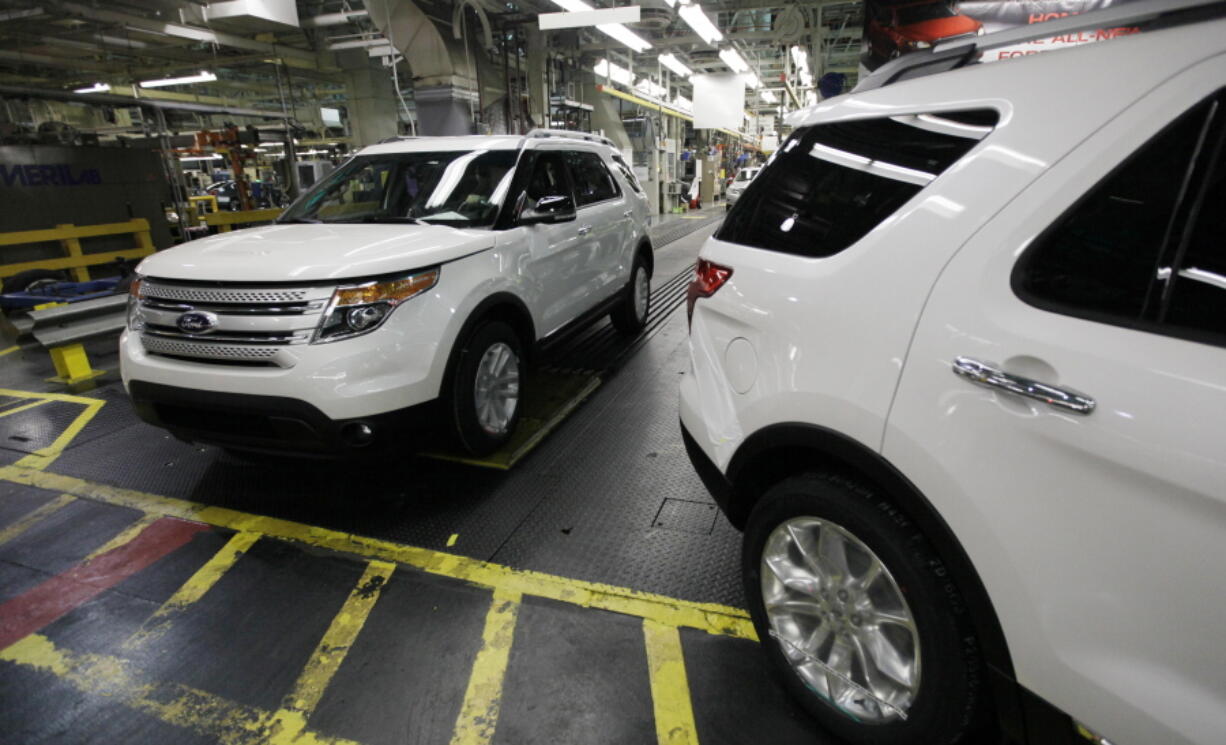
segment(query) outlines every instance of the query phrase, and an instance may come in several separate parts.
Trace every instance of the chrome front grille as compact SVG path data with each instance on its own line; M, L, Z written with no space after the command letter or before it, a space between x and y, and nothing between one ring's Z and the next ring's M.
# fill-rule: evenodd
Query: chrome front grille
M184 341L156 336L144 335L141 339L147 353L166 356L254 362L266 361L271 362L278 351L276 347L258 346L243 344L226 344L201 341Z
M261 304L295 303L305 301L311 296L313 288L273 289L229 288L207 288L146 281L142 286L142 293L145 297L166 299L186 304L206 303L256 305Z
M286 367L293 366L295 355L278 353L293 346L310 343L335 287L247 288L203 287L147 278L142 282L138 319L142 345L149 354L226 363L263 363ZM186 332L177 325L183 314L201 310L215 317L216 326L203 332Z

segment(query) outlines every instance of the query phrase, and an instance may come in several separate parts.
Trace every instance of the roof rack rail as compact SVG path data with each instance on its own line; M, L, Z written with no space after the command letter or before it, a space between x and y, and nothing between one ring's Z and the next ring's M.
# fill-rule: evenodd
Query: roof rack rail
M616 146L612 140L607 137L590 133L566 130L541 128L538 128L530 130L525 136L529 138L539 138L554 137L576 139L604 144L616 149Z
M1226 5L1219 0L1143 0L971 38L960 38L937 43L930 49L909 53L886 63L860 81L852 92L856 93L883 87L900 81L948 71L976 63L983 51L1092 28L1109 28L1146 23L1160 19L1173 25L1205 19L1206 14L1193 11L1219 6L1211 11L1212 16L1226 12Z
M420 139L420 136L412 135L397 135L384 138L379 140L377 144L382 144L406 140Z

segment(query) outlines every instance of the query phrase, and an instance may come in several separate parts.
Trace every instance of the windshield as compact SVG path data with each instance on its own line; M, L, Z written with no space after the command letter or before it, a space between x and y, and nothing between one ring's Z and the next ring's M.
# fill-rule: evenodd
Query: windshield
M909 25L937 19L953 17L957 14L943 2L899 7L897 11L898 25Z
M757 169L742 169L737 175L736 180L740 182L746 182L752 179L757 174Z
M292 205L280 218L279 222L367 223L378 222L416 222L464 227L488 227L494 223L509 186L517 153L512 150L477 150L473 151L419 152L358 156L334 171Z

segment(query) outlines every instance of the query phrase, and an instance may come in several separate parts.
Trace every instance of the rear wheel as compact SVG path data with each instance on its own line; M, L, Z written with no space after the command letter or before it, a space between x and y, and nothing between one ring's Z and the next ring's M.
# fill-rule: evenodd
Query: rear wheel
M460 353L451 390L451 404L455 433L462 448L471 454L481 456L494 452L509 441L520 418L522 382L525 376L521 341L510 326L497 320L480 326L469 337Z
M645 263L640 256L635 259L632 269L630 284L621 303L609 315L614 326L619 332L632 335L637 334L645 327L650 303L650 277Z
M768 491L751 514L744 538L743 577L753 619L764 649L788 689L831 732L851 743L905 745L948 745L959 742L981 723L985 707L984 675L978 644L959 594L926 539L889 500L857 484L827 474L809 474L785 480Z

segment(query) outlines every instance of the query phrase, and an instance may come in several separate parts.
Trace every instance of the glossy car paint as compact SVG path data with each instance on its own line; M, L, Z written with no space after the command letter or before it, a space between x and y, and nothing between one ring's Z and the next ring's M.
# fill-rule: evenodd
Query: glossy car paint
M418 150L542 148L600 152L621 188L621 197L579 209L575 221L489 230L414 225L294 224L242 230L184 244L149 257L137 268L140 275L170 280L323 285L327 296L336 285L441 265L441 275L434 288L401 304L381 327L368 334L327 343L286 346L278 351L278 366L229 366L147 354L137 333L125 331L120 340L122 376L126 386L135 379L197 390L301 398L334 419L361 417L404 408L438 398L447 361L465 322L483 300L501 292L517 297L530 312L538 340L626 287L635 250L644 235L648 210L646 199L628 186L610 158L609 149L578 140L511 137L458 137L403 140L365 148L362 154ZM606 219L596 210L616 204L616 224L579 235L579 227Z
M443 263L493 247L496 235L493 231L407 224L288 224L268 226L217 234L156 253L144 260L137 269L141 275L169 279L207 278L218 282L304 282L384 275Z
M691 338L692 370L681 383L681 420L703 450L723 471L745 437L773 423L810 422L839 431L885 456L926 495L958 537L987 588L1008 643L1019 682L1120 745L1220 742L1226 727L1226 604L1217 571L1226 561L1226 469L1218 404L1226 387L1226 353L1220 348L1103 325L1034 309L1013 296L1007 276L1024 246L1134 148L1195 102L1226 82L1222 52L1226 23L1212 22L923 78L823 103L793 123L991 107L1001 112L998 127L983 142L857 244L830 258L808 259L709 240L700 256L734 269L728 285L695 305ZM1098 399L1100 410L1084 418L978 388L952 375L950 364L958 354L999 362L1011 371L1081 390ZM726 355L735 339L745 339L755 349L759 374L743 394L728 383Z

